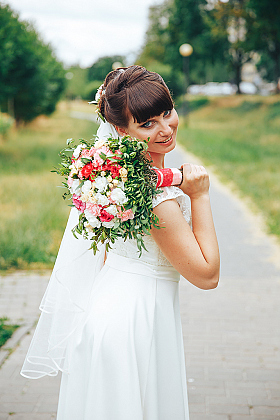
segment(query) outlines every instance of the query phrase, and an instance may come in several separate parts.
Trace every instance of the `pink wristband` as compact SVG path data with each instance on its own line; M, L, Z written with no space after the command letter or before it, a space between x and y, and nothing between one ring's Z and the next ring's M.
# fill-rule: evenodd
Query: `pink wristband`
M176 168L165 168L163 169L154 169L157 175L157 179L156 188L160 188L160 187L180 185L182 181L182 171Z

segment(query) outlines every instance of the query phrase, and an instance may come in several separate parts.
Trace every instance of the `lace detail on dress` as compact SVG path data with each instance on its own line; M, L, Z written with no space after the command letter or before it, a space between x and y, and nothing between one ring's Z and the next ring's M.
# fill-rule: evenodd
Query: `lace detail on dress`
M166 187L160 188L163 192L153 197L153 208L154 208L161 203L167 200L174 199L178 202L179 205L184 217L187 222L191 225L191 214L189 206L187 197L180 188L179 188L175 186L169 186L171 187Z

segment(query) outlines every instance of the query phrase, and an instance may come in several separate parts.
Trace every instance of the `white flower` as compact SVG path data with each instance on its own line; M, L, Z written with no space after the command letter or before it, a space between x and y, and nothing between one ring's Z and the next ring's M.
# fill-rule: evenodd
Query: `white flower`
M112 183L113 183L114 186L117 186L119 182L117 179L113 179Z
M98 139L94 144L94 148L98 149L105 145L106 144L106 140L102 139Z
M70 189L71 194L77 194L75 195L80 196L81 192L81 189L79 188L80 180L78 179L74 179L72 185Z
M91 195L92 189L88 195L88 202L93 203L91 204L96 204L97 202L96 194L92 194Z
M101 225L101 223L99 219L90 212L88 211L90 210L85 209L84 212L85 216L89 223L93 228L99 228Z
M82 149L86 147L87 146L83 144L79 144L81 145L78 145L75 149L73 153L73 156L76 160L79 157L81 150Z
M105 206L109 204L109 201L107 197L106 196L99 193L98 192L95 196L96 199L98 204L103 205L101 206Z
M86 180L88 181L85 181L82 187L82 191L84 194L88 194L92 186L92 184L90 180Z
M107 177L98 176L95 180L95 186L98 190L100 192L104 192L106 190L108 183L107 179L105 178Z
M76 168L78 169L82 169L84 165L84 164L81 160L77 160L75 163Z
M88 193L86 194L82 193L80 197L81 201L86 203L87 202L88 202L90 197Z
M95 101L98 101L100 98L103 90L105 94L104 84L101 84L97 91L96 95L95 96Z
M78 170L75 166L73 169L72 167L70 174L68 174L72 177L74 176L72 175L77 175L78 174Z
M106 222L102 222L102 226L103 226L107 228L111 228L113 227L115 222L114 223L114 219L110 220L112 221Z
M116 216L118 212L117 209L118 208L114 205L111 205L107 207L106 210L108 213L113 215Z
M111 183L113 179L111 175L110 174L107 178L108 182Z
M126 201L127 203L127 198L125 194L122 190L121 188L115 188L111 193L111 199L115 202L120 205L125 203Z

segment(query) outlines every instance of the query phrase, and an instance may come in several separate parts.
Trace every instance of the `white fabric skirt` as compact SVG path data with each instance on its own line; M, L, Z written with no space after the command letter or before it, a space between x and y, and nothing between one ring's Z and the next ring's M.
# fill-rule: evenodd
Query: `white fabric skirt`
M179 305L178 285L179 275L176 270L168 266L156 266L110 252L104 266L95 280L89 306L82 323L73 336L68 350L70 365L69 374L63 372L60 393L57 420L189 420L184 353Z

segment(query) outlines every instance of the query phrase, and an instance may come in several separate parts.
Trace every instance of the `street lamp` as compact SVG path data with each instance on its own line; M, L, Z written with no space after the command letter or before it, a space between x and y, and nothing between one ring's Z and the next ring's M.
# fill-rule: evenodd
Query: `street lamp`
M120 62L114 62L112 65L112 69L115 70L121 67L123 67L123 64Z
M184 85L184 94L183 109L183 113L185 116L188 112L187 102L186 98L187 90L189 83L189 58L190 56L193 52L193 47L189 44L185 43L180 46L179 51L181 55L183 58L183 70L185 82Z

